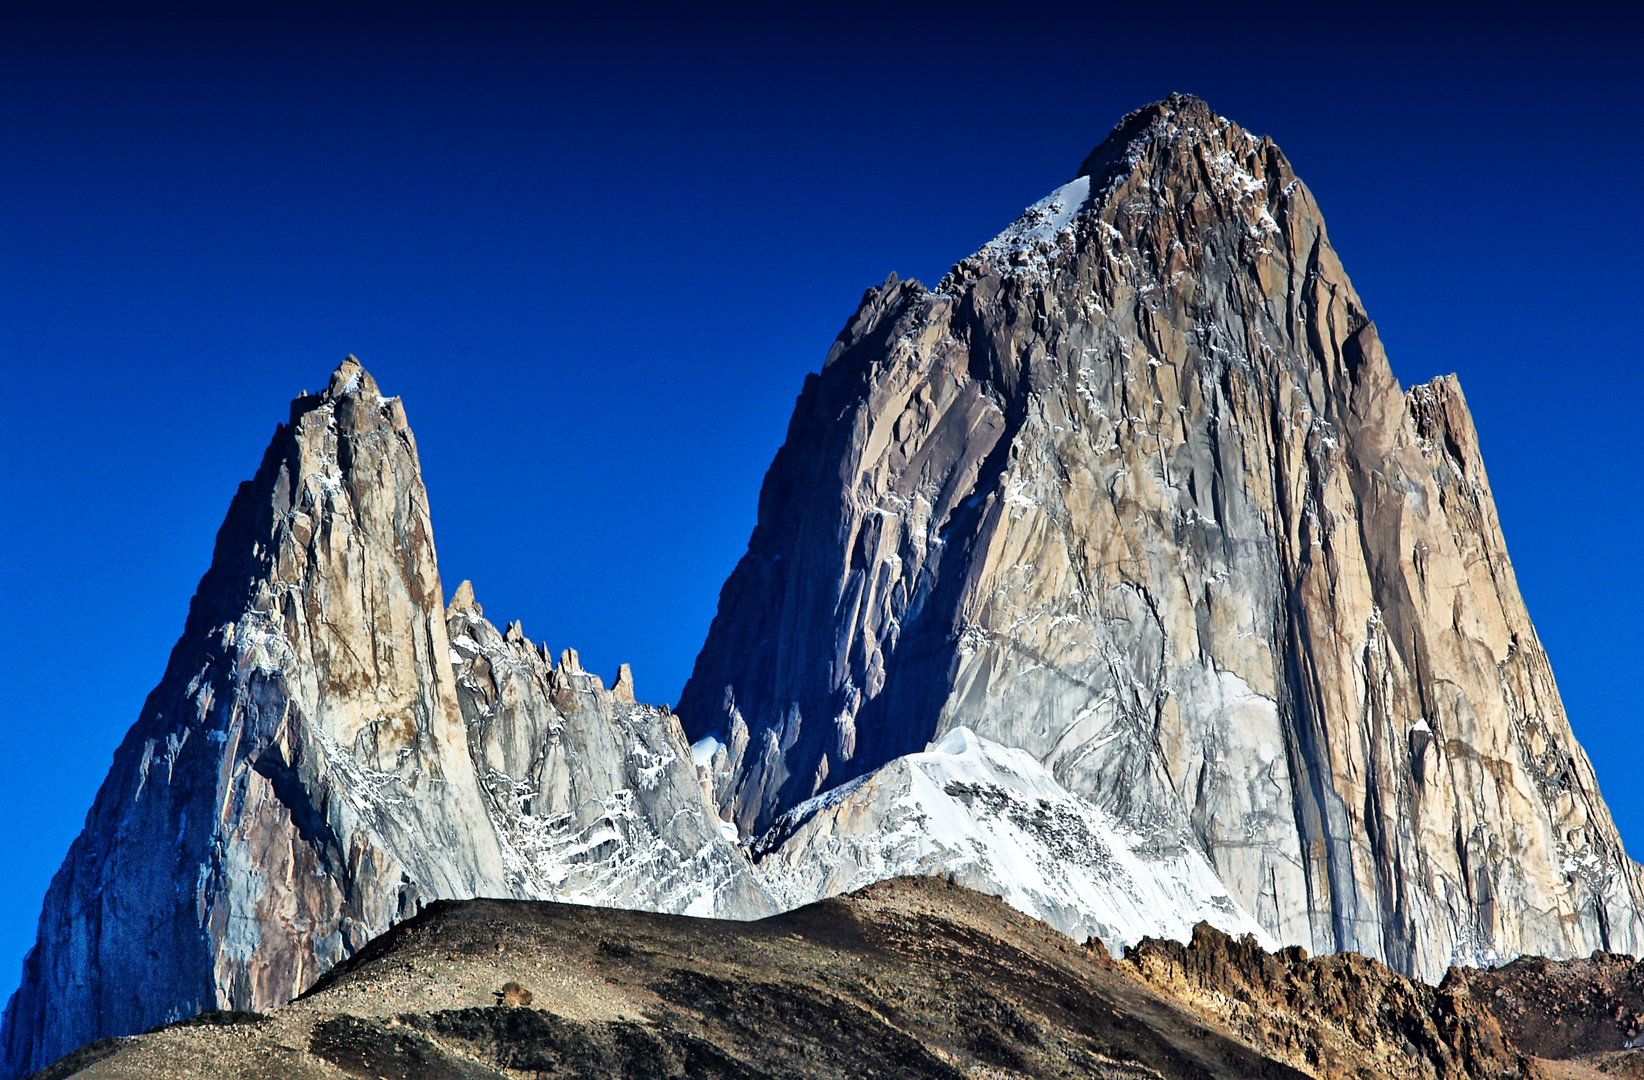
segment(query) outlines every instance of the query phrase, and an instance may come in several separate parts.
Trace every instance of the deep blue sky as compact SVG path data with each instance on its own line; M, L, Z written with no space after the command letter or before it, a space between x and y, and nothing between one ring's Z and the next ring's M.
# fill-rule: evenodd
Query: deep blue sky
M641 698L674 701L754 519L756 492L799 388L867 287L892 271L931 282L1071 172L1123 113L1174 90L1193 92L1250 129L1274 136L1318 197L1337 247L1405 384L1457 371L1474 410L1515 567L1576 727L1634 855L1644 854L1644 786L1638 768L1644 452L1638 432L1644 104L1635 54L1641 23L1595 12L1551 22L1513 21L1501 6L1441 19L1264 6L1257 18L1134 3L1068 12L1022 4L773 16L768 8L684 18L634 9L573 21L521 11L162 13L65 6L0 15L0 654L1 992L14 985L43 895L124 733L161 672L236 482L250 475L290 396L319 386L348 351L405 401L422 450L446 589L470 577L488 613L608 674L632 661Z

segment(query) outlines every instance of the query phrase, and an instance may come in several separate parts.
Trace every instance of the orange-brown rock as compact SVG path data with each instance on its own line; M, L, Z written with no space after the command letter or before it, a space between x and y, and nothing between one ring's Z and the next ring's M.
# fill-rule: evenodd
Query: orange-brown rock
M1457 973L1435 988L1396 973L1382 963L1351 952L1311 958L1299 946L1268 954L1248 937L1236 940L1206 924L1198 925L1189 944L1151 938L1127 951L1121 966L1177 1002L1187 1004L1222 1023L1251 1045L1309 1072L1334 1078L1464 1078L1537 1076L1536 1067L1504 1033L1493 1012L1476 999L1466 978Z

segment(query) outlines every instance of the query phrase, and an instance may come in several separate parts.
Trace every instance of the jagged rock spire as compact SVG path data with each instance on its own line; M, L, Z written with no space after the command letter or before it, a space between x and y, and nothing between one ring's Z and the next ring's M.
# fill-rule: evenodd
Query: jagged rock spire
M292 402L290 423L279 426L254 479L239 487L163 678L120 748L80 836L51 886L21 987L5 1012L6 1060L25 1071L101 1034L132 1031L208 1008L259 1009L288 1000L324 970L428 898L507 894L500 857L472 768L451 665L428 506L415 444L399 399L384 396L352 355L335 370L325 391Z
M571 650L557 672L516 621L499 634L464 580L445 607L416 445L399 398L387 398L353 355L334 371L324 392L295 399L253 479L239 487L164 677L120 748L84 828L50 887L20 988L5 1011L0 1076L30 1072L93 1038L131 1033L208 1009L261 1009L290 1001L329 967L429 900L489 896L542 897L726 917L760 917L774 907L710 808L678 720L634 700L632 675L624 664L612 692L579 668Z

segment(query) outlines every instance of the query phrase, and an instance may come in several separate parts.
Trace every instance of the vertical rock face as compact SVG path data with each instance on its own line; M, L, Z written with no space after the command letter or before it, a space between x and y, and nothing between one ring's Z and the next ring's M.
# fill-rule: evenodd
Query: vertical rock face
M5 1017L6 1059L21 1072L102 1034L130 1032L209 1008L259 1009L288 1000L330 966L427 899L503 893L503 864L466 749L427 505L415 444L398 399L384 397L352 357L335 372L325 393L296 399L253 478L237 492L165 675L120 748L85 825L45 898L38 939Z
M298 398L255 474L236 494L164 677L128 735L43 905L37 942L3 1021L1 1075L22 1075L99 1036L131 1033L210 1008L259 1009L287 1002L343 957L429 900L491 896L541 897L730 916L766 915L773 908L708 803L677 719L634 702L631 675L607 692L568 655L556 671L514 627L504 636L484 620L466 582L446 612L415 441L398 398L386 398L351 356L321 395Z
M704 740L716 801L744 834L767 830L789 808L961 727L1034 756L1062 786L1095 802L1129 830L1191 834L1233 896L1277 939L1324 951L1353 949L1432 981L1450 964L1532 952L1558 956L1644 948L1638 869L1624 854L1515 584L1466 403L1453 377L1402 391L1330 243L1314 200L1272 141L1251 136L1192 98L1175 97L1129 116L1064 185L931 289L894 278L870 292L803 393L764 486L750 548L733 573L679 709L692 738Z

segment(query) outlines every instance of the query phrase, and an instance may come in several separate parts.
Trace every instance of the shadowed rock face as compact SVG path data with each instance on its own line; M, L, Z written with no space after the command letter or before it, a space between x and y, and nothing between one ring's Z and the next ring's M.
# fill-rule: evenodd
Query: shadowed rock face
M804 390L760 496L758 526L731 578L679 709L691 738L718 740L710 769L717 803L744 834L763 832L799 802L914 751L957 726L1033 754L1063 786L1094 801L1129 829L1193 836L1235 899L1278 940L1381 957L1398 970L1435 981L1450 964L1532 953L1562 956L1644 947L1638 869L1624 854L1515 584L1466 403L1453 377L1402 391L1329 241L1317 206L1278 148L1181 96L1129 116L1068 183L930 289L894 278L870 292Z
M446 612L415 442L398 398L386 398L351 356L321 394L297 399L253 479L239 487L166 672L127 737L43 905L38 938L4 1019L0 1076L26 1072L83 1043L214 1009L261 1009L287 1002L333 965L432 898L548 897L748 918L774 910L707 803L677 719L634 701L631 676L607 691L568 656L556 671L514 627L506 637L484 620L466 582Z

